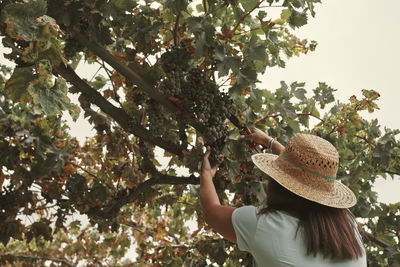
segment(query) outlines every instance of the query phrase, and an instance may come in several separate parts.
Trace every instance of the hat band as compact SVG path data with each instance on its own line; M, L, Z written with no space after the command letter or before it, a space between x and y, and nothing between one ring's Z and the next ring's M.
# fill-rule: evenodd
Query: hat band
M318 173L308 169L292 161L285 156L283 152L280 155L287 161L294 166L301 169L302 170L311 174L327 179L330 181L336 180L336 176L329 176L321 174Z

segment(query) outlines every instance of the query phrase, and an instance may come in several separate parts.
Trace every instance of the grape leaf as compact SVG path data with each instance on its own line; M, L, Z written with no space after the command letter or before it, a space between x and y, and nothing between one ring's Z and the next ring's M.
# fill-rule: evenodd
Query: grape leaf
M31 98L27 90L29 84L34 80L33 69L32 67L23 67L21 68L15 68L13 73L9 80L6 83L5 88L7 89L10 96L12 100L17 101L29 101Z
M46 114L51 115L55 115L66 109L70 109L74 108L70 102L69 98L67 96L67 87L65 81L61 78L57 78L53 87L48 88L42 83L38 80L32 82L29 86L28 90L32 97L34 102L40 105L43 109Z
M6 31L12 38L19 39L27 40L32 40L35 34L37 29L34 25L35 20L39 17L45 14L47 9L47 4L45 0L30 0L26 2L7 4L2 12L2 20L7 26Z

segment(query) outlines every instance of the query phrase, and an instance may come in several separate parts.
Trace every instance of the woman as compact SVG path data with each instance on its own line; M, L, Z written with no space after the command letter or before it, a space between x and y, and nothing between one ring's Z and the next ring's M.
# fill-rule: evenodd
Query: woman
M356 204L356 197L350 189L335 179L339 163L338 152L330 143L323 139L313 135L297 134L291 138L286 147L256 128L246 139L251 142L264 146L271 150L274 154L259 153L252 156L253 163L271 178L268 182L266 208L257 208L253 206L246 206L238 208L220 205L212 180L218 167L211 167L208 158L211 150L208 149L204 158L200 179L200 199L206 222L216 231L229 240L238 244L239 249L250 252L253 256L255 266L270 266L275 267L288 266L311 267L337 266L344 267L366 267L366 255L354 216L347 208Z

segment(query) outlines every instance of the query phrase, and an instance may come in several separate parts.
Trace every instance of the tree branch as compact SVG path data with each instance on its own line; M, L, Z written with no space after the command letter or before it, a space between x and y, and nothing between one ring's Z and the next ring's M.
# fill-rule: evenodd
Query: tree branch
M380 239L374 235L362 229L360 231L362 235L365 238L369 241L371 241L375 243L384 248L387 248L392 247L391 245Z
M201 1L203 2L203 5L204 13L207 14L207 5L206 0Z
M181 14L181 13L180 11L176 17L176 19L173 31L173 35L174 45L177 45L178 40L177 39L177 31L178 27Z
M96 175L85 169L81 166L79 166L79 165L72 162L69 162L70 164L80 169L89 175L96 179L99 179Z
M363 140L373 147L374 148L376 148L376 145L370 142L367 138L357 135L354 136L356 137Z
M90 86L77 75L74 70L70 66L66 67L61 64L58 66L53 66L53 70L58 74L62 76L67 81L75 86L82 93L87 97L90 102L96 105L105 113L111 116L123 129L148 142L158 146L162 148L171 153L178 155L182 155L182 151L181 147L175 144L162 139L163 138L152 136L151 132L149 131L139 124L134 122L134 120L121 108L116 107L108 101L98 92Z
M100 62L102 63L99 62L99 64L101 64L106 73L109 78L110 82L111 80L111 85L112 85L115 98L115 100L119 103L120 107L122 107L122 103L120 101L120 96L118 94L117 89L113 81L112 80L112 75L109 73L111 72L105 65L104 61Z
M25 255L19 254L3 253L5 254L0 254L0 262L9 261L11 262L16 260L25 261L35 262L39 260L42 261L51 261L55 262L60 263L63 265L71 267L77 266L73 264L64 259L54 258L42 256Z
M253 8L240 18L240 19L233 29L232 31L233 35L234 33L237 29L247 16L248 16L256 9L260 6L262 2L265 2L262 0L256 4L254 8Z
M119 201L126 203L130 203L135 201L140 195L152 186L158 184L180 185L181 184L199 184L200 182L199 178L192 175L188 177L177 176L173 176L162 174L159 172L153 172L153 177L147 180L140 184L134 189L132 190L126 195L125 191L121 193L125 194L125 196L121 196L121 194L117 197Z
M176 113L178 110L178 108L162 94L151 86L140 76L130 68L118 60L104 48L94 42L91 41L82 34L74 30L74 37L83 45L87 47L104 61L106 62L129 80L139 86L141 90L145 91L147 93L158 102L164 106L172 112Z
M180 112L179 108L165 96L151 86L140 76L129 67L124 64L118 60L108 51L99 45L91 41L84 36L80 33L75 31L74 36L81 44L87 47L104 61L107 63L133 83L137 85L141 90L145 91L148 95L154 99L159 103L165 107L171 112L176 114ZM194 117L193 120L190 124L198 131L203 134L207 129L201 124L195 121Z
M259 119L255 121L255 125L256 125L265 120L268 118L275 118L281 116L281 117L285 117L285 115L279 113L277 114L267 115L262 118ZM322 119L315 115L310 112L311 113L297 113L294 115L299 116L310 116L315 118L319 120L325 124L326 123L325 120Z

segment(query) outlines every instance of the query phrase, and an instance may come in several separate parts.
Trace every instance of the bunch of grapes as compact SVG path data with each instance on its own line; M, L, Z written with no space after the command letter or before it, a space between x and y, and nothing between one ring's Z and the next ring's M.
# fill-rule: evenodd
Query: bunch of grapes
M232 101L228 95L219 91L218 87L213 81L208 78L207 74L204 70L194 69L187 74L187 83L186 83L183 91L193 103L192 111L198 121L202 123L209 130L203 134L206 145L211 147L210 163L214 165L221 161L221 153L225 143L226 136L228 132L225 122L229 116L232 105Z
M197 68L189 69L190 53L183 47L179 48L174 48L161 56L162 67L166 74L166 78L160 82L159 87L162 92L166 95L176 97L182 100L181 109L184 114L192 114L196 120L204 125L207 131L202 133L206 145L211 147L210 163L214 165L221 161L220 155L224 146L227 133L227 127L225 123L230 114L230 110L232 106L232 101L228 95L221 92L215 82L210 79L206 70Z
M147 111L149 130L156 136L160 136L164 134L166 130L166 129L165 125L167 121L165 117L164 118L164 113L161 109L161 106L155 101L156 100L150 99L146 101L146 113Z
M169 51L166 52L161 55L162 68L167 74L173 71L187 71L189 67L189 62L191 58L190 54L185 47L175 47Z
M75 56L76 54L84 49L84 46L77 40L73 38L70 38L66 40L64 48L64 54L66 58L71 58Z

